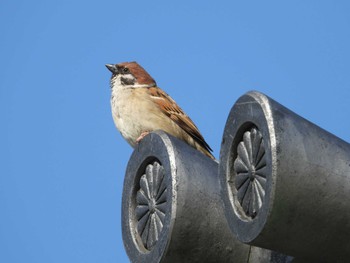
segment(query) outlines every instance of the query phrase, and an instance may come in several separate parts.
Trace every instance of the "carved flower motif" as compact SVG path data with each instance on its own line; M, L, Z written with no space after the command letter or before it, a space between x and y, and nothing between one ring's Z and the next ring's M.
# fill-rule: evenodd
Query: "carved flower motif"
M262 205L265 196L266 174L265 168L266 166L266 160L264 142L263 138L259 130L255 126L249 130L251 131L246 131L243 136L243 140L238 144L237 151L237 157L234 162L235 179L234 182L237 192L237 199L241 206L245 214L251 218L254 218L257 214Z
M137 193L136 198L136 206L135 213L137 221L137 231L145 248L151 250L158 240L163 227L167 198L167 187L165 177L164 168L156 160L151 164L147 165L145 172L140 179L140 188Z

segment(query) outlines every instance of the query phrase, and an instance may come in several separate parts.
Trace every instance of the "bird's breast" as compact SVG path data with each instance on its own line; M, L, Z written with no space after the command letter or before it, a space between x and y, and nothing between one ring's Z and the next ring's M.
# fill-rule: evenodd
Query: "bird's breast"
M147 93L137 89L128 89L112 95L111 101L112 113L115 124L118 129L124 138L128 141L130 145L135 146L136 140L142 132L149 131L153 131L159 129L163 129L162 126L167 121L164 114L162 114L155 104L151 100Z

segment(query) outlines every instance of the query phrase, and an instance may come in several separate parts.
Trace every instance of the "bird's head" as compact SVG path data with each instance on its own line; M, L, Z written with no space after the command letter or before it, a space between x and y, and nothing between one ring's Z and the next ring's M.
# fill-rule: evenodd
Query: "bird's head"
M112 89L117 88L130 88L147 87L151 87L156 85L156 83L152 77L136 62L125 62L117 64L106 64L107 69L111 71L112 73L111 81L111 85Z

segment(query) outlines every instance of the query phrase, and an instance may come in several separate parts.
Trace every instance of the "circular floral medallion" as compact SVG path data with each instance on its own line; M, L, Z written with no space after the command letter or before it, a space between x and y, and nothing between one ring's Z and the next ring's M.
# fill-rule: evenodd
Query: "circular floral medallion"
M159 162L155 161L153 163L147 165L144 173L141 177L139 182L140 188L137 192L135 214L137 222L137 231L141 239L144 246L147 250L151 250L158 240L163 227L166 209L167 195L167 188L163 166Z
M264 141L260 131L255 127L252 128L244 133L242 141L238 144L237 151L237 157L234 162L234 173L235 175L234 184L237 194L237 199L245 214L247 216L254 219L262 205L265 196L266 174L266 161Z

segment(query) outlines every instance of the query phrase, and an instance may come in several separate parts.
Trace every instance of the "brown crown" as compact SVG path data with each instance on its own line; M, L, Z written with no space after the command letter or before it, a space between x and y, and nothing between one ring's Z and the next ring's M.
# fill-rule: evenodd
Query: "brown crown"
M117 65L127 67L136 79L139 84L156 84L155 80L148 74L144 68L140 66L137 62L124 62Z

